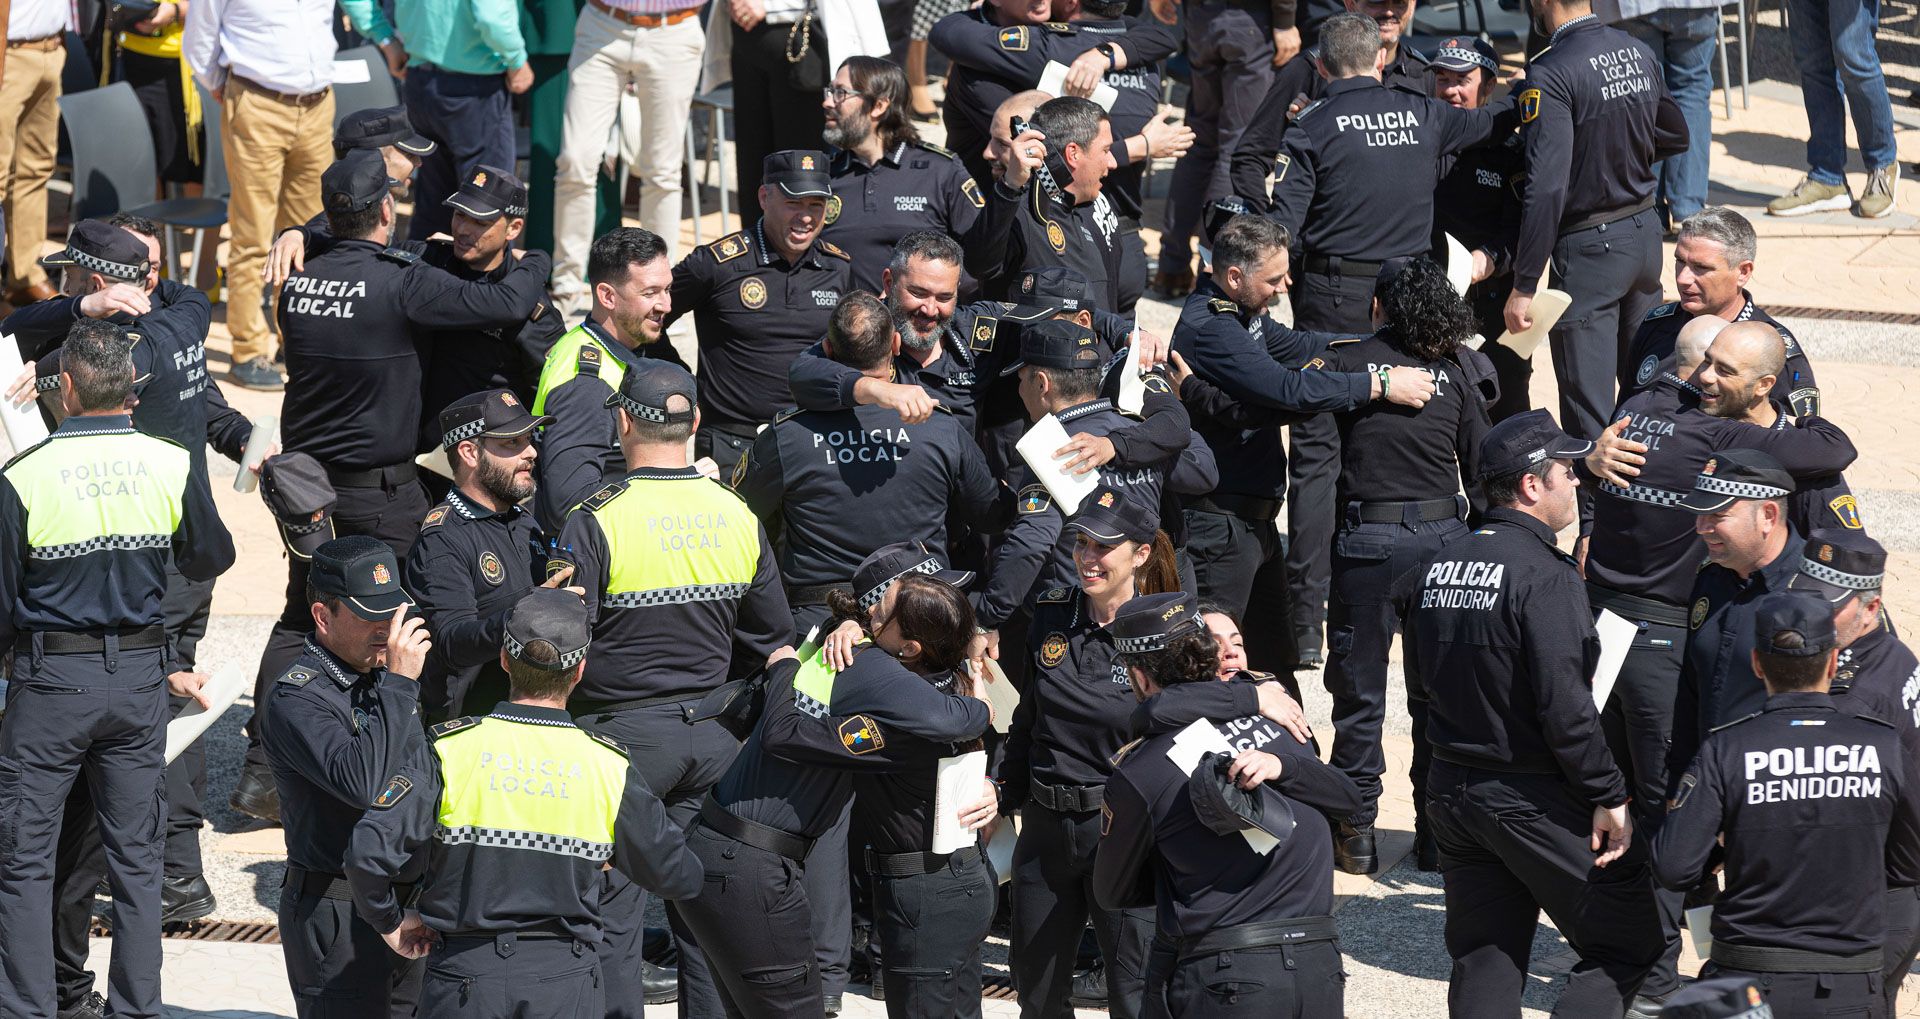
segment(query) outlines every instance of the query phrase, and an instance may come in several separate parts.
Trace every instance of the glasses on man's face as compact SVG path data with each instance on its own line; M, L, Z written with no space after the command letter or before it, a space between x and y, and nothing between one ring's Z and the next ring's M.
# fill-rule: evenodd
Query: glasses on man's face
M831 85L823 88L823 96L825 100L837 106L849 99L862 95L858 91L844 88L836 85Z

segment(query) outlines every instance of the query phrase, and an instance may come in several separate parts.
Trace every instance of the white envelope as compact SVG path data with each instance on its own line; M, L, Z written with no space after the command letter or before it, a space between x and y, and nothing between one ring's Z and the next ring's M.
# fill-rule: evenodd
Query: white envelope
M973 752L939 760L936 767L936 790L931 852L938 854L948 854L977 842L977 834L961 826L958 820L959 810L980 799L986 772L987 758L984 751Z
M1134 330L1131 335L1129 347L1125 362L1119 367L1121 374L1116 408L1128 414L1139 415L1144 405L1145 383L1141 368L1142 349L1139 340L1139 330Z
M197 701L191 702L167 726L164 760L170 764L210 727L250 686L247 676L236 668L229 668L214 674L201 691L212 704L212 709L202 708Z
M1471 254L1464 245L1450 234L1443 234L1446 244L1448 255L1446 269L1449 281L1458 294L1464 297L1472 282L1473 264Z
M1596 710L1603 709L1617 679L1625 658L1638 631L1638 624L1603 608L1598 614L1595 624L1600 644L1600 651L1592 681L1592 691Z
M1054 97L1065 96L1064 79L1069 70L1068 66L1057 61L1048 61L1035 88ZM1110 113L1118 97L1118 90L1102 81L1095 86L1090 99Z
M1099 471L1091 471L1083 475L1073 474L1063 469L1061 461L1054 458L1053 453L1069 442L1069 437L1056 417L1050 413L1037 422L1016 442L1016 449L1047 490L1063 514L1069 516L1076 512L1084 499L1099 487Z
M1571 304L1571 296L1563 291L1544 288L1536 292L1531 306L1532 326L1523 332L1517 334L1509 330L1501 335L1496 342L1506 346L1523 358L1531 357L1540 344L1548 337L1550 331Z

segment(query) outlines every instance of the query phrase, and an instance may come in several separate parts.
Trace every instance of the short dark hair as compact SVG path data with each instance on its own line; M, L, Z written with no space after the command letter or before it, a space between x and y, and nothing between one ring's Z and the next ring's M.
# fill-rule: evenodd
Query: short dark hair
M693 420L662 422L648 420L629 413L625 416L637 442L649 445L662 445L679 442L683 443L693 435L695 425ZM678 394L668 395L665 409L671 413L680 413L693 408L685 396Z
M1544 460L1522 470L1486 479L1481 484L1489 506L1512 506L1519 502L1523 478L1530 475L1544 480L1554 461Z
M61 368L71 379L75 398L82 411L106 411L126 408L132 392L134 368L129 341L125 329L107 320L83 318L73 324L62 347Z
M853 90L860 94L870 110L874 102L884 99L890 103L888 109L875 124L875 131L885 148L890 149L903 142L917 141L919 136L911 118L909 81L902 66L882 58L857 55L848 58L841 66L846 67Z
M1814 689L1826 678L1826 670L1831 652L1814 655L1775 654L1764 651L1756 651L1760 673L1767 686L1778 692L1803 691ZM1784 631L1775 635L1772 642L1775 647L1784 648L1804 647L1804 635L1794 631Z
M1241 214L1232 217L1215 236L1212 248L1212 259L1216 278L1223 277L1227 267L1237 267L1247 273L1278 250L1288 249L1291 240L1288 228L1276 220L1261 215Z
M161 228L151 219L123 211L114 214L107 219L107 224L135 233L157 238L162 237Z
M1372 67L1384 45L1378 24L1371 18L1351 12L1342 12L1325 19L1319 30L1319 58L1330 77L1337 79L1366 74Z
M975 627L975 614L966 596L950 584L922 574L908 574L898 579L891 619L897 622L902 636L919 642L923 648L921 662L923 667L933 671L945 671L957 668L964 660Z
M906 234L894 246L888 268L892 270L896 278L905 271L914 257L957 265L962 264L965 255L959 243L951 236L943 232L928 230L918 230Z
M891 313L880 298L864 291L851 291L842 299L829 320L827 340L831 358L840 364L863 371L871 370L885 364L892 351L894 323Z
M1227 617L1237 629L1240 624L1238 614L1222 603L1209 599L1202 599L1199 603L1196 611L1201 615L1217 614Z
M561 656L557 648L549 641L537 639L527 643L519 655L508 655L507 670L510 682L510 697L514 699L548 699L563 698L569 693L575 670L559 666ZM530 657L534 662L522 660Z
M1162 687L1181 684L1216 680L1219 667L1220 648L1216 639L1203 627L1174 637L1167 647L1156 651L1123 654L1119 657L1125 665L1138 668Z
M1030 122L1031 129L1043 134L1048 153L1061 153L1069 143L1085 148L1090 147L1102 123L1108 121L1108 115L1099 105L1088 99L1068 96L1050 100L1036 109Z
M383 192L381 197L363 209L355 210L327 210L329 229L334 237L342 239L365 239L371 237L379 227L381 212L392 196Z
M305 603L310 606L314 604L321 604L330 612L337 612L342 606L342 600L337 596L322 592L309 580L305 586Z
M668 256L668 245L660 236L644 229L632 227L619 227L595 239L590 249L586 274L589 287L605 282L616 286L627 281L633 265L644 265Z
M1436 361L1451 355L1459 344L1473 336L1478 326L1472 311L1436 262L1422 255L1391 275L1380 288L1378 295L1386 319L1385 332L1396 347L1414 359L1425 361Z
M1100 368L1068 369L1034 366L1031 370L1045 373L1051 382L1053 388L1060 398L1071 401L1085 401L1095 399L1100 393L1103 373Z

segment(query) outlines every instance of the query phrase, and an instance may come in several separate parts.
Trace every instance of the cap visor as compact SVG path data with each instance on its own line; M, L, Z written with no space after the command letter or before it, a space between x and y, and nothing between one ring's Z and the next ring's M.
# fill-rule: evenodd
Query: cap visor
M1017 373L1019 369L1025 366L1025 361L1016 361L1003 368L1000 373L1000 377L1006 377L1011 376Z
M1547 446L1547 456L1552 459L1582 459L1594 451L1595 445L1594 441L1577 439L1570 436L1562 435Z
M370 621L378 621L390 619L397 610L411 601L405 592L396 585L394 590L382 594L363 597L344 596L341 600L360 618Z
M504 210L481 197L469 192L461 191L445 199L443 205L463 212L476 219L485 220L493 220L501 216Z
M316 550L322 545L336 537L334 523L330 514L323 520L323 525L303 534L291 533L284 524L278 525L283 542L291 555L304 562L311 560Z
M1094 540L1109 544L1113 544L1130 539L1115 522L1104 519L1084 520L1077 519L1067 523L1070 528L1086 535Z
M959 589L966 589L974 580L976 575L973 571L951 570L940 570L931 575L937 580L939 580Z
M1695 490L1683 497L1676 505L1680 508L1696 514L1712 513L1720 511L1735 501L1734 496L1702 492Z
M395 142L395 146L403 151L414 155L425 156L433 154L437 149L437 143L419 135L414 135Z
M1804 573L1796 573L1788 582L1787 589L1793 591L1803 591L1813 593L1829 603L1836 604L1843 602L1849 597L1860 592L1853 589L1837 586L1816 579Z
M1046 320L1060 313L1063 309L1059 305L1037 304L1018 304L1010 311L1001 316L1003 321L1026 322Z
M509 430L490 430L482 433L484 437L499 438L511 438L518 437L545 425L554 419L550 416L531 417L520 426Z
M42 267L62 267L78 264L67 250L61 250L42 257L36 263Z
M1465 61L1458 61L1442 59L1431 60L1429 66L1434 68L1463 73L1474 69L1480 65Z
M806 197L811 196L828 197L832 195L830 187L826 185L796 184L780 181L778 186L782 192L791 197Z

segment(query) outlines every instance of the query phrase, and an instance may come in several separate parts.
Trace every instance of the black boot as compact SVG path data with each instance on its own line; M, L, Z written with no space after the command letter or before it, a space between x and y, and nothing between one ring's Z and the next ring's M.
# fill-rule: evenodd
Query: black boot
M658 1005L676 1002L678 998L678 966L661 966L642 961L642 978L643 996L647 1005Z
M1421 826L1416 824L1414 851L1417 870L1428 873L1434 873L1440 871L1440 856L1436 840Z
M272 824L280 823L280 808L277 787L267 767L250 765L244 769L234 790L229 799L229 806L235 811Z
M1103 965L1097 965L1092 968L1075 974L1072 982L1069 999L1070 1005L1076 1008L1107 1008L1109 1003L1106 972Z
M1378 864L1373 826L1369 824L1357 826L1342 821L1333 832L1335 866L1341 871L1352 874L1373 874L1377 869Z
M216 903L214 895L203 875L194 875L190 877L163 877L161 923L165 925L182 923L205 918L214 912Z

